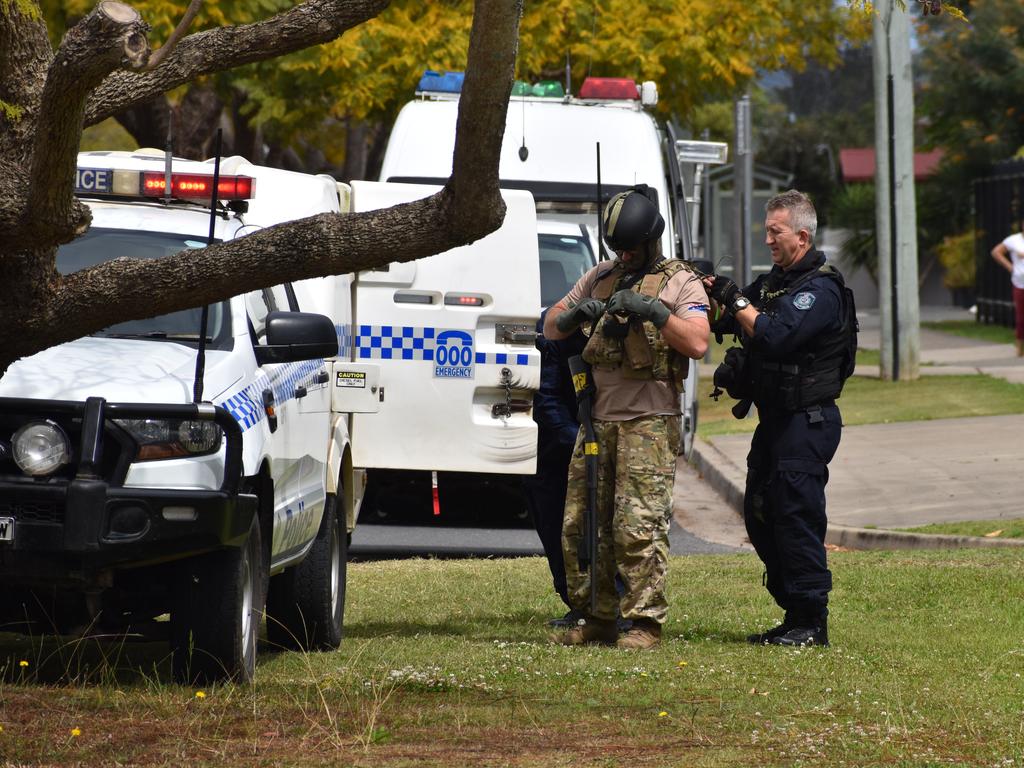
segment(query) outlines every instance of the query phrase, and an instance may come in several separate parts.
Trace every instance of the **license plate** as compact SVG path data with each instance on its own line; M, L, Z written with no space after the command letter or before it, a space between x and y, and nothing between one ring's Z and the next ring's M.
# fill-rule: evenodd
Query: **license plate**
M0 517L0 541L9 541L13 540L14 524L14 518L6 517Z

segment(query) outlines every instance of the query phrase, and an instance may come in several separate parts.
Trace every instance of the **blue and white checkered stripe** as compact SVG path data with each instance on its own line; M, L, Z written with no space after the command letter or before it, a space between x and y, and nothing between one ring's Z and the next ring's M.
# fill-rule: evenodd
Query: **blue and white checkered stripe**
M275 403L281 404L295 397L296 388L312 383L315 374L324 368L324 363L322 359L314 359L283 365L276 368L271 372L270 385L274 394Z
M435 361L436 337L447 330L428 327L392 326L388 325L359 325L355 341L356 359L363 360L370 359L428 361ZM500 353L475 351L473 363L479 364L516 365L522 366L539 365L539 357L535 356L533 362L530 355L525 353Z
M224 399L220 404L231 413L240 426L243 432L249 429L266 416L262 400L262 392L270 386L270 379L261 370L254 381L242 390Z
M313 359L279 366L275 368L271 377L262 371L258 372L254 381L240 391L225 398L220 404L231 413L244 432L260 422L266 416L262 394L268 387L274 394L275 404L280 405L295 397L295 390L300 386L313 383L316 374L325 367L322 359Z

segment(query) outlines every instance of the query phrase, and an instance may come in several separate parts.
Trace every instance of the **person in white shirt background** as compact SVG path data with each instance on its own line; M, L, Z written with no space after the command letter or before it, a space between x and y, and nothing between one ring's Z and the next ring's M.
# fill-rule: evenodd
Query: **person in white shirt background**
M1024 357L1024 234L1018 233L1009 236L991 250L992 258L1011 274L1012 291L1015 310L1015 335L1016 353L1018 357Z

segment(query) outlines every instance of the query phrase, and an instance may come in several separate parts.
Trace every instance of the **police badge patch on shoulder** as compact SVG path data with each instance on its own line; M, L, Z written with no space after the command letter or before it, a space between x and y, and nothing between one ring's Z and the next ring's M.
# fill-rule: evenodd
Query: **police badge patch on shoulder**
M815 295L809 292L802 292L795 295L793 299L793 306L799 310L807 310L811 308L815 301Z

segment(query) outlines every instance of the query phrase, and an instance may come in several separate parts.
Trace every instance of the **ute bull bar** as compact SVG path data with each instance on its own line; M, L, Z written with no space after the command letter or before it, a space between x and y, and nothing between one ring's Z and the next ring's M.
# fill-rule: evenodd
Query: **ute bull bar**
M0 417L48 418L59 423L74 423L78 437L71 476L41 480L0 475L0 515L10 515L15 530L11 540L0 542L0 573L34 582L47 573L58 581L75 572L172 560L225 546L240 546L245 540L258 504L255 496L240 492L243 472L241 427L225 408L209 404L171 404L111 403L100 397L90 397L84 402L0 397ZM221 427L224 437L224 468L219 489L127 487L102 475L106 422L130 418L209 420ZM168 510L191 510L191 515L170 514Z

